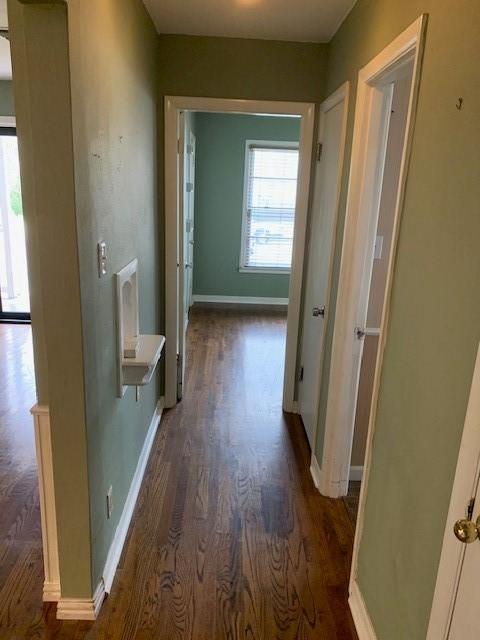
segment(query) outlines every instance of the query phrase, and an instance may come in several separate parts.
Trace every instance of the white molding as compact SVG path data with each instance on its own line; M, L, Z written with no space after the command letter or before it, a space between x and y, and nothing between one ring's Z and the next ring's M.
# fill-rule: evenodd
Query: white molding
M354 326L364 326L366 314L370 279L364 266L373 262L376 227L384 164L381 160L386 150L393 79L404 74L407 62L413 62L412 86L410 94L396 203L392 244L388 264L385 302L380 330L370 423L374 424L375 411L386 331L400 216L402 210L417 98L425 23L425 16L421 16L359 72L347 202L338 291L335 315L322 468L325 478L325 489L333 488L332 498L347 493L362 344L354 336Z
M161 398L157 404L156 409L153 416L139 457L137 465L117 528L108 553L103 573L103 579L105 594L110 592L120 558L143 479L145 471L149 458L151 450L164 408L164 398Z
M194 294L193 298L194 302L218 303L231 304L244 304L249 305L253 304L264 305L279 305L286 306L289 302L289 298L256 297L242 296L207 295Z
M349 481L359 481L361 482L363 478L364 467L362 466L358 466L352 465L350 468L349 477Z
M445 640L449 637L450 625L454 609L455 601L467 546L459 543L453 534L453 523L460 518L465 517L467 504L470 498L476 496L480 467L480 431L477 427L480 423L480 345L479 345L470 393L453 486L444 533L443 541L427 635L427 640Z
M35 441L39 488L41 522L45 580L43 587L43 600L47 602L55 602L59 600L61 594L59 564L57 528L51 438L49 406L36 404L31 410L34 422Z
M310 471L315 487L319 490L321 483L321 469L318 463L318 461L314 453L312 451L311 460Z
M0 116L0 127L16 127L16 117L14 116Z
M238 272L244 274L256 274L279 275L288 275L292 272L290 269L276 268L249 267L239 267Z
M96 620L106 595L103 578L98 585L92 598L61 598L58 603L57 608L57 619L62 620Z
M177 401L177 350L179 326L178 309L178 193L177 153L178 149L178 119L180 111L202 111L206 112L296 115L301 117L299 149L299 165L292 264L290 279L283 399L283 407L285 411L292 411L296 382L296 363L298 346L303 265L309 196L310 175L312 154L315 107L313 103L225 99L195 97L165 96L165 233L166 315L165 401L167 407L173 407Z
M92 598L60 598L57 607L57 620L96 620L106 595L110 592L130 524L149 458L151 450L164 408L164 401L162 397L158 402L144 441L137 465L119 522L116 529L107 557L102 578L96 589Z
M398 237L400 212L403 208L405 187L411 150L421 71L427 16L423 14L359 73L357 106L361 104L362 94L364 100L369 78L365 73L365 69L375 79L396 67L398 69L407 52L411 51L414 55L413 79L407 118L404 148L399 179L394 228L387 272L386 295L380 327L379 347L377 351L377 356L364 464L364 472L361 486L354 542L350 579L350 587L352 614L358 617L362 611L367 612L357 586L358 559L359 549L364 527L365 508L369 477L372 460L372 451L384 350L387 335L394 264L396 256L396 248ZM338 450L340 467L346 462L350 463L351 442L353 438L353 422L348 419L346 423L344 414L337 416L338 422L336 426L339 431L346 429L350 447L346 446L344 441ZM352 151L352 167L361 150L360 146L362 141L361 131L363 119L361 111L365 111L365 106L355 117L354 137L355 147ZM350 189L353 180L357 181L357 189L361 187L363 181L358 174L358 170L350 174L349 192L347 209L355 207L355 202L351 202ZM366 624L364 632L361 627L359 633L374 633L368 616L359 618L358 624ZM371 248L373 253L375 238L373 238ZM348 448L348 458L341 460L346 454ZM347 217L346 227L349 221Z
M322 495L329 495L333 492L339 493L334 487L325 487L325 477L322 471L315 454L312 451L311 458L310 472L315 485L315 486ZM362 481L364 466L351 466L349 477L349 481ZM340 497L340 495L336 495L335 497Z
M349 604L352 615L359 640L377 640L377 637L361 592L358 583L355 581L350 584Z

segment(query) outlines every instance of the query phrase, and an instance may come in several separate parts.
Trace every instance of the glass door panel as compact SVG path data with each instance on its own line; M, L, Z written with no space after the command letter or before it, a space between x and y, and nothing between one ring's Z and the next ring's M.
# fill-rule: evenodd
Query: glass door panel
M14 128L0 128L0 320L24 320L29 319L30 310L23 210L21 192L18 150L16 132Z

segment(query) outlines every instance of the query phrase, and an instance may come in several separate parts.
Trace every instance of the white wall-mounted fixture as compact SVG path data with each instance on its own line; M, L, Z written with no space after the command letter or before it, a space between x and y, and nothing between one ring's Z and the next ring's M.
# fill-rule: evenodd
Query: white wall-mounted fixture
M117 303L117 347L118 369L118 396L123 397L127 386L138 386L148 384L151 380L165 343L165 337L160 335L139 335L138 281L138 260L134 259L120 271L116 275Z
M98 272L99 278L101 278L107 274L107 249L105 241L100 241L97 246L97 250Z

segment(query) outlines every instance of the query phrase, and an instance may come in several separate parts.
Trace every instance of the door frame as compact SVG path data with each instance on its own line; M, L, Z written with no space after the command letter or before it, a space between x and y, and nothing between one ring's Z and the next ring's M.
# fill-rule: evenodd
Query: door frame
M480 345L479 345L459 452L446 523L427 635L427 640L447 640L454 609L455 599L466 549L466 545L459 542L453 534L453 525L456 520L466 516L466 508L470 498L475 496L480 470L480 431L478 427L480 420ZM478 515L478 505L474 514Z
M311 169L315 107L313 103L251 100L176 96L166 96L164 101L165 111L165 283L166 294L165 323L166 345L165 368L165 405L172 408L177 403L177 350L179 326L178 305L179 208L178 135L178 120L180 111L192 111L240 114L295 115L301 118L299 149L299 162L292 263L290 278L283 397L283 409L288 412L295 412L295 389L304 255Z
M325 337L329 320L329 305L331 298L331 287L333 278L335 245L335 239L337 227L344 166L349 104L350 82L346 81L320 104L319 111L319 120L317 140L317 144L322 145L324 141L325 127L325 114L343 101L343 111L339 145L340 145L337 167L337 185L335 197L335 210L333 215L332 234L330 241L331 251L329 269L327 280L327 297L325 301L325 315L323 321L323 339L318 361L319 373L319 380L318 391L315 397L315 404L313 413L316 418L316 425L313 438L311 474L315 476L315 454L317 438L320 401L320 394L322 375L322 368L325 351ZM320 192L323 187L317 180L316 172L320 169L317 162L313 179L315 192L312 197L312 204L310 208L309 230L311 227L313 215L313 206L315 198ZM309 237L304 266L305 272L303 287L306 288L308 263L308 255L311 250L311 233ZM303 336L299 344L299 366L302 355ZM305 314L307 310L302 306L302 328ZM300 413L300 404L298 391L298 412Z
M368 481L369 449L373 432L383 353L387 335L388 317L397 241L411 149L426 25L426 14L420 17L359 71L345 224L335 316L325 430L324 446L319 479L319 490L326 496L337 498L348 493L351 451L353 439L359 372L357 353L358 347L354 333L358 314L369 294L369 284L365 287L365 265L373 262L376 227L382 187L392 94L392 82L405 66L413 62L412 87L410 95L394 217L391 250L388 263L385 300L380 329L369 431L357 531L358 536L362 527L362 496Z

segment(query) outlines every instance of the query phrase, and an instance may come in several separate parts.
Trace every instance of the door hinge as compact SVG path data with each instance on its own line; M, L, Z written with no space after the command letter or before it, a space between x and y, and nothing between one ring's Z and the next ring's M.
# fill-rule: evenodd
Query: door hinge
M301 382L303 381L304 375L304 368L302 365L300 368L298 380Z
M323 144L319 142L318 142L316 146L316 161L319 162L320 162L322 156L323 148Z
M472 497L469 502L467 506L467 519L472 521L474 508L475 503L475 499L476 498Z
M183 382L182 378L183 368L183 359L181 354L177 354L177 400L181 400L183 393Z
M193 145L191 144L187 144L186 150L187 152L187 154L192 154L194 149L193 150Z
M177 139L177 153L180 154L182 149L181 139Z

